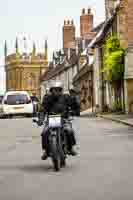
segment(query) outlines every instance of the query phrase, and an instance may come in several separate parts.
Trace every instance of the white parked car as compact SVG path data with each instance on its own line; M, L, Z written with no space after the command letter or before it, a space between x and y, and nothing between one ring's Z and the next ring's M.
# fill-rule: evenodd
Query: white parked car
M0 118L2 115L2 101L4 96L2 95L0 95Z
M31 116L33 115L33 105L30 97L28 93L29 92L23 91L8 91L10 92L6 92L2 101L2 111L4 116L22 115Z

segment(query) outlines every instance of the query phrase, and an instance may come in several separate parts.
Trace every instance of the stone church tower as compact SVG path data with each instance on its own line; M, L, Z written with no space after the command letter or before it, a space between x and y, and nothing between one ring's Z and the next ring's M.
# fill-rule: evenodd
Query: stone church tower
M18 40L16 39L15 49L15 53L10 55L7 55L7 46L5 42L5 62L6 82L6 91L14 90L17 91L28 91L30 94L31 95L33 94L39 97L40 97L41 92L40 89L40 78L42 74L43 73L47 70L48 64L48 52L47 41L45 41L44 52L39 54L39 53L36 52L36 46L34 42L33 47L33 48L31 53L27 54L28 53L22 53L21 55L18 45Z

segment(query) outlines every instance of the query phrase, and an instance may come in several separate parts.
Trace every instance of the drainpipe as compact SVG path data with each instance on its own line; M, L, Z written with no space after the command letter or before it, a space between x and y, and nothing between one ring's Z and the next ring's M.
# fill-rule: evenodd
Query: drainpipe
M39 97L41 101L41 65L40 68L40 74L39 87Z
M125 76L125 64L126 66L125 57L127 55L124 55L124 69L122 83L123 97L123 110L125 114L126 112L126 105L127 93L126 88L127 86Z
M93 109L94 105L94 96L93 83L93 70L91 71L91 75L92 87L92 114L94 111Z

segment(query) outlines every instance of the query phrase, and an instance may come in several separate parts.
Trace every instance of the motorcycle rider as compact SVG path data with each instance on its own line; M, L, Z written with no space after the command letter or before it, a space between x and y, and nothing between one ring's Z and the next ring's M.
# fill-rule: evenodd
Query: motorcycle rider
M50 114L54 113L55 114L63 114L63 118L67 118L69 113L69 109L71 106L70 96L66 94L67 95L63 94L63 86L61 82L60 81L56 82L53 82L50 88L49 95L45 95L42 102L42 106L44 117L46 113ZM67 140L68 150L71 155L76 155L76 151L74 149L74 145L76 145L76 142L74 130L72 128L69 123L64 125L64 131L66 131L67 135ZM48 131L49 133L48 128L46 125L43 130L41 135L42 137L42 147L43 151L42 160L46 160L48 156Z

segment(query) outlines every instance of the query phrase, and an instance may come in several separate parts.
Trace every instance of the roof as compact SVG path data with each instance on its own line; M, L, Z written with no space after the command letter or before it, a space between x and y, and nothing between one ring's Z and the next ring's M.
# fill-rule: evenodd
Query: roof
M89 55L89 57L88 61L86 61L82 67L76 75L73 80L73 82L77 81L78 80L83 76L90 71L92 71L92 67L94 62L94 56L93 55Z
M75 54L74 54L69 58L71 59L68 59L66 58L63 63L59 64L61 63L58 64L54 67L50 69L49 67L48 70L42 75L41 80L42 81L46 81L51 79L55 77L59 74L76 64L78 60L78 56Z
M84 50L83 55L87 54L88 49L90 48L94 48L95 46L96 45L100 43L103 39L104 37L105 39L106 33L107 35L109 28L110 30L110 27L113 22L115 17L116 17L117 11L119 8L119 4L116 5L118 6L116 6L114 11L112 15L104 22L99 25L99 27L95 27L98 29L96 30L100 29L99 30L97 33L96 37L94 37L94 38L90 43L86 49Z
M52 78L56 76L56 74L58 74L62 69L64 65L62 64L59 65L55 67L50 69L50 68L42 75L41 80L42 81L46 81L51 79Z
M92 32L99 32L99 31L103 26L105 22L106 21L102 22L92 29Z
M78 73L78 75L77 73L73 80L73 83L77 81L83 77L85 75L91 71L92 71L92 65L93 67L92 63L91 65L86 64L84 67L82 67Z
M110 28L110 27L112 24L117 14L117 12L120 6L120 1L118 0L118 2L117 2L113 13L103 24L100 30L94 39L95 40L91 40L93 41L88 45L88 48L93 47L97 44L102 41L102 40L106 35L108 31Z

